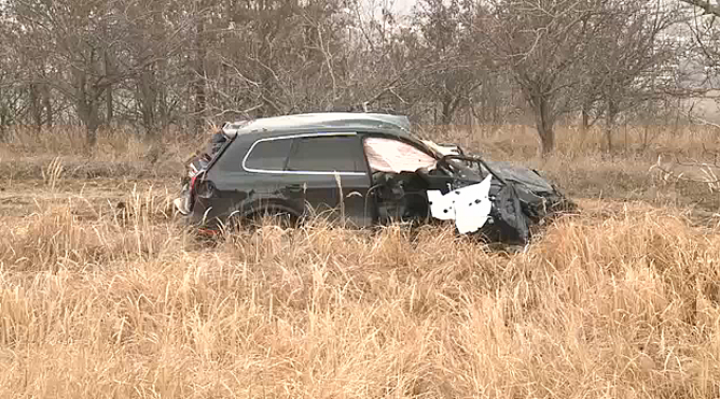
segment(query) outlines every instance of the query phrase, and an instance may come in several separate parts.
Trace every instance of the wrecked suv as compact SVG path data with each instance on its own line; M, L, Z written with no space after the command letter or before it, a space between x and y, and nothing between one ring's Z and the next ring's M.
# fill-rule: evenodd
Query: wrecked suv
M487 162L478 156L466 155L459 146L438 144L415 137L411 132L409 120L405 116L359 113L321 113L284 116L227 124L188 165L182 196L175 200L175 206L189 223L206 231L216 231L221 227L255 220L258 216L277 215L295 223L310 215L327 215L348 225L360 228L402 221L421 223L453 221L461 234L477 234L490 240L523 244L531 238L531 227L556 214L573 206L554 186L534 171L505 164Z

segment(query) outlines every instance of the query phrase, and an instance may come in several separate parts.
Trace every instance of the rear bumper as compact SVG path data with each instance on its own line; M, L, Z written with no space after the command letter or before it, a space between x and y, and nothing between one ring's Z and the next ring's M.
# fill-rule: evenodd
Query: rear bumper
M214 232L218 231L220 226L215 218L208 214L210 209L206 206L208 205L196 200L191 209L190 202L186 197L180 197L173 200L173 205L181 223L185 226L201 232Z

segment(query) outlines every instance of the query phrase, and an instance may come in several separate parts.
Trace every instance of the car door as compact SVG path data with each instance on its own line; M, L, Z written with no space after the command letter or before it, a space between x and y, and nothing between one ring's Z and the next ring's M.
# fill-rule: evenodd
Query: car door
M344 221L356 227L367 227L374 223L373 204L367 197L371 184L371 179L359 136L353 133L340 133L338 134L328 134L306 135L295 137L283 174L285 196L295 202L295 206L305 203L321 216L334 221L341 219L344 214Z

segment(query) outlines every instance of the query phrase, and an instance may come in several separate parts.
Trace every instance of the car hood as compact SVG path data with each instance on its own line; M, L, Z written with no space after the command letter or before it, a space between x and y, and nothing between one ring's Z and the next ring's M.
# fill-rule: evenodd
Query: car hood
M556 191L555 188L536 171L525 167L516 166L509 162L499 161L491 161L483 160L487 165L504 180L523 185L529 191L537 195L544 193L552 193ZM458 144L439 144L429 140L420 140L439 157L450 155L458 155L464 152Z
M520 184L530 191L536 194L548 193L552 193L556 191L555 188L536 171L528 168L514 165L508 162L490 161L485 161L493 170L505 180Z

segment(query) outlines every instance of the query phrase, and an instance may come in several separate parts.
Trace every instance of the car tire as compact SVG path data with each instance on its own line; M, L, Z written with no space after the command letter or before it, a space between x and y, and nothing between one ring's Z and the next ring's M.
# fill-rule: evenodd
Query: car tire
M250 228L253 231L261 227L269 224L284 229L294 228L297 224L297 217L290 212L273 208L268 208L251 213L243 218L243 224L246 228Z

